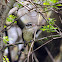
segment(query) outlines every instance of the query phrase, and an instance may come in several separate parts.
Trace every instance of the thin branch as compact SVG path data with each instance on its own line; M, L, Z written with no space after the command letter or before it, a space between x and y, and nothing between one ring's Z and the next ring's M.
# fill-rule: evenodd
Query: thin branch
M55 61L52 55L48 49L47 47L44 47L48 54L52 61L55 62Z
M37 48L32 52L31 51L31 55L33 53L45 45L49 43L53 40L60 38L62 38L62 37L58 37L54 38L48 41Z
M50 6L54 6L58 4L62 4L62 1L59 1L59 2L49 5L45 5L33 2L35 5L40 5L40 6L45 8L46 7Z
M14 46L20 44L25 44L22 42L17 42L14 44L7 44L5 47L5 48L9 46Z
M35 11L41 14L45 21L49 20L47 19L46 19L44 15L42 13L44 13L48 11L52 11L50 10L52 9L45 11L44 11L41 13L42 12L38 12L36 9ZM22 4L29 12L27 13L31 12L30 11L34 9L35 8L29 9L27 9L25 5ZM27 14L26 12L25 14L21 16L14 20L17 20L18 20L18 19L26 14ZM13 23L16 21L13 21L11 24L6 27L7 29L8 26L13 25ZM4 31L5 29L4 27L0 32ZM53 9L52 10L55 11L56 13L60 13L58 12ZM17 0L15 1L18 1L21 5L22 2L21 3ZM31 3L35 6L32 2ZM61 3L61 2L60 1L60 3ZM28 6L28 8L29 8L29 7Z
M39 62L35 54L33 54L34 58L36 62Z
M34 44L36 32L35 30L34 34L34 38L32 43L31 44L28 54L28 62L29 62L29 58L31 51L32 53L31 49L34 50L32 49Z
M21 4L28 10L30 10L29 7L25 6L21 1L17 0L16 1Z
M37 42L42 40L46 38L49 39L47 38L51 38L51 37L52 36L52 38L58 38L57 37L61 38L59 34L55 35L54 35L49 36L38 39L34 39L36 40L33 42ZM9 46L14 46L20 44L25 44L22 42L17 42L13 44L6 44L5 48ZM30 43L32 42L27 42ZM48 41L47 40L47 42L48 42Z
M59 17L59 18L62 24L62 20L60 16Z
M21 16L20 16L16 19L9 25L8 25L0 31L0 32L4 32L7 27L12 26L14 22L18 20L18 19L26 14L28 14L31 10L35 9L33 8L31 9L30 9L28 13L26 13Z
M43 44L30 53L30 55L39 49L45 45L49 43L53 40L60 38L62 38L62 37L58 37L54 38ZM27 58L26 59L27 61Z

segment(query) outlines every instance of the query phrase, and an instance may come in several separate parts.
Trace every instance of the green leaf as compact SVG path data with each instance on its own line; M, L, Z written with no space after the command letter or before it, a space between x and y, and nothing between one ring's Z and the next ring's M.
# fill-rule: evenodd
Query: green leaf
M57 9L59 8L56 6L51 6L53 7Z
M46 1L42 4L44 5L48 5L53 4L58 2L58 0L43 0Z
M22 4L18 4L19 8L23 6Z
M50 5L50 3L46 1L46 2L43 3L43 5Z
M55 6L62 6L62 4L58 4Z
M54 30L50 31L53 32L57 32Z
M46 40L48 40L48 38L43 38Z
M5 19L7 20L5 21L12 22L13 22L14 19L18 17L15 17L17 16L11 15Z
M51 26L48 25L45 27L49 28Z
M44 8L45 12L47 9L48 8Z
M55 22L53 21L56 21L55 18L51 19L50 17L48 22L47 20L48 25L44 26L41 27L44 27L39 30L50 32L55 32L56 28L57 29L59 28L54 27Z
M10 62L8 58L6 57L8 56L3 56L3 62Z
M55 3L59 1L57 0L46 0L49 1L51 3Z
M4 25L4 29L5 28L8 26Z
M42 28L39 30L45 31L47 29Z
M57 3L59 1L57 0L51 0L52 3Z
M3 41L6 45L8 41L9 41L8 36L4 36L3 39Z
M47 18L50 20L46 22L49 23L50 26L50 24L53 25L56 23L53 21L56 21L55 18L51 19L52 18Z
M16 23L17 23L17 21L13 22Z

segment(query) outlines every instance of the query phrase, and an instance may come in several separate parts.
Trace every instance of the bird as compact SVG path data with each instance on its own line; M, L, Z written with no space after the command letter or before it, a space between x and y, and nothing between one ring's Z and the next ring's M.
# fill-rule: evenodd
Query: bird
M24 42L25 48L26 46L26 51L28 55L28 60L26 61L30 62L29 58L32 59L32 56L30 56L30 52L33 51L33 46L34 40L35 34L34 36L35 31L39 30L38 29L38 26L37 25L30 22L26 24L22 31L22 37ZM31 41L32 41L32 42L31 43ZM30 43L29 44L29 42L30 42ZM32 46L32 47L31 48L31 46Z
M38 27L34 24L30 22L26 24L22 31L22 37L25 44L25 46L27 42L30 47L30 43L28 42L31 42L33 40L34 36L35 29L36 31Z
M33 40L34 34L33 36L34 31L32 25L32 23L27 23L23 29L22 33L24 34L22 34L24 42L27 43L32 40Z

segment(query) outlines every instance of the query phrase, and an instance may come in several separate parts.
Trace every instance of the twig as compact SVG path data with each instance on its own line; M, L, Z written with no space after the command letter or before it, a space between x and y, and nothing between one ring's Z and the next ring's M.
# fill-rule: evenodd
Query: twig
M36 38L38 38L38 37L42 31L41 29L36 35Z
M32 54L32 62L34 62L34 54ZM32 49L33 51L33 48Z
M9 46L12 46L20 44L25 44L22 42L17 42L13 44L6 44L5 48ZM48 37L50 38L52 36L49 36L45 37L39 39L35 39L35 43L36 42L40 41L46 38L48 39ZM55 36L55 38L60 37L61 38L59 34L55 35L52 35L53 39ZM30 43L32 42L27 42Z
M54 6L58 4L62 4L62 1L59 1L59 2L49 5L45 5L33 2L34 4L39 5L42 7L45 7L48 6L46 7L50 6Z
M41 14L41 15L46 22L47 22L48 18L47 20L44 15L40 12L36 10L35 11L40 14Z
M27 57L24 61L25 62L27 61Z
M25 44L22 42L17 42L14 44L7 44L5 47L5 48L9 46L14 46L20 44Z
M44 15L40 12L36 11L38 10L35 10L37 13L40 13L45 20L46 22L47 20ZM29 11L31 9L28 9L29 7L28 8L20 2L17 0L15 1L17 1L21 4ZM30 1L34 6L35 8L35 6L31 1L31 0Z
M62 37L58 37L54 38L43 44L30 53L30 55L42 47L50 42L55 39L62 38ZM27 58L26 59L27 61Z
M52 61L55 62L55 61L52 55L46 46L44 47L48 54Z
M27 10L30 10L29 7L25 6L21 1L15 0L24 6Z
M31 9L30 9L28 13L26 13L21 16L20 16L16 19L9 25L8 25L0 31L0 32L4 32L5 30L8 26L12 26L14 22L18 20L18 19L26 14L28 14L31 10L35 9L33 8Z
M62 38L62 37L57 37L55 38L54 38L48 41L37 48L32 52L31 51L31 55L33 53L42 47L50 42L55 39Z
M28 1L36 8L35 4L30 0Z
M59 18L62 24L62 20L60 16L59 17Z
M36 30L34 33L34 38L29 50L28 55L28 62L29 62L29 58L31 51L31 49L34 50L32 49L34 44L36 34Z
M35 54L33 54L34 58L36 62L39 62Z

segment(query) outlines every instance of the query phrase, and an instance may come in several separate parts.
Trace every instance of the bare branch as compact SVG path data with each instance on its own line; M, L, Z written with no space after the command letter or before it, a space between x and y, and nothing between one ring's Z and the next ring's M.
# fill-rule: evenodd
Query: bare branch
M52 55L46 46L45 49L47 52L52 61L55 62L55 61Z

